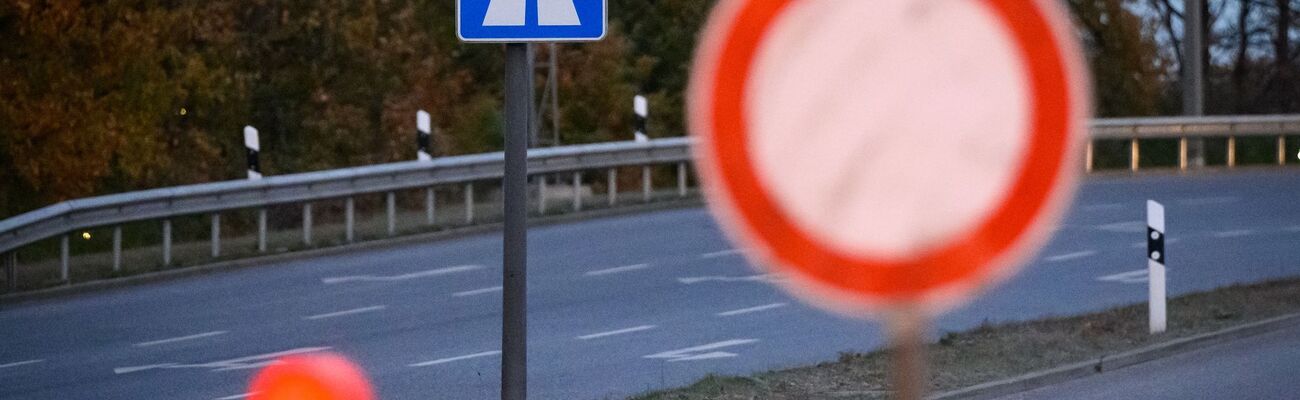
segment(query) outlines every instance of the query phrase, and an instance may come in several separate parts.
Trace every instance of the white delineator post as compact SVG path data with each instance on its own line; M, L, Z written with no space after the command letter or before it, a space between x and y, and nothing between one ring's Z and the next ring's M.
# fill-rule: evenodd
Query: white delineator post
M636 115L635 126L635 141L640 142L645 142L649 140L647 132L648 108L648 102L645 96L640 95L636 95L634 99L634 111Z
M430 147L432 130L431 121L431 117L429 113L421 109L417 113L417 159L420 161L432 161L432 152Z
M248 174L248 179L253 180L261 179L262 177L259 158L260 146L259 133L257 129L251 126L244 127L244 141L247 152Z
M1165 209L1160 203L1149 200L1147 204L1148 226L1147 234L1148 250L1149 286L1149 317L1150 333L1155 334L1165 332L1167 327L1166 300L1166 271L1165 262L1166 258L1165 245Z

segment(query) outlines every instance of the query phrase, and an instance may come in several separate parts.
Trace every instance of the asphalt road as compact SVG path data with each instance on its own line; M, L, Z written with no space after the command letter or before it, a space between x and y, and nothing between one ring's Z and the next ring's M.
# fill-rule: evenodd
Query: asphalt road
M249 377L276 355L329 349L354 358L369 372L383 399L455 399L498 398L500 299L500 236L483 235L183 279L126 289L0 308L0 399L234 399L245 394ZM613 398L688 383L710 373L738 374L836 359L840 351L877 349L883 341L877 324L840 318L802 306L768 282L773 278L752 270L722 235L705 209L683 209L535 228L530 231L530 394L537 399ZM937 322L937 330L964 330L985 321L1008 321L1095 310L1145 300L1144 267L1145 199L1152 198L1167 204L1170 294L1300 274L1300 174L1279 171L1188 176L1093 177L1084 185L1073 208L1049 245L1020 276Z
M1300 369L1300 323L1286 329L1182 354L1058 385L1043 388L1008 397L1003 400L1054 399L1102 400L1129 399L1159 400L1164 399L1240 400L1291 399L1300 397L1300 380L1295 379L1297 369Z

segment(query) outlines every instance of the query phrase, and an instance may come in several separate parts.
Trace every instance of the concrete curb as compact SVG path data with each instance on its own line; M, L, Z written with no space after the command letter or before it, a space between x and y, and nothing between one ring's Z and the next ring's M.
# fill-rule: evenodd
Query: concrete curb
M1096 359L1035 372L1007 379L985 383L961 389L940 393L928 398L935 400L957 400L992 399L1116 370L1154 360L1227 342L1270 332L1300 323L1300 313L1286 315L1197 335L1173 340L1113 355L1106 355Z
M0 309L21 303L132 287L152 283L261 266L282 262L325 257L359 251L375 250L426 242L447 240L497 232L502 228L502 223L494 222L442 230L354 243L330 247L318 248L230 260L115 278L92 281L11 294L0 295ZM530 216L529 228L648 212L697 207L704 203L697 195L689 198L626 206L544 216Z

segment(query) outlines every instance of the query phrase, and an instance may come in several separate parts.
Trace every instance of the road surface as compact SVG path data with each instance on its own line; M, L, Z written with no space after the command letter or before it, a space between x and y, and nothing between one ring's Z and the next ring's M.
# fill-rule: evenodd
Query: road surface
M235 399L245 395L249 377L276 355L329 350L354 358L370 373L383 399L451 399L498 398L501 238L490 234L281 264L0 308L0 399ZM530 392L535 399L612 398L689 383L709 373L738 374L833 360L840 352L877 350L883 339L877 324L840 318L802 305L771 285L772 277L752 270L703 209L698 208L633 215L530 229ZM1145 300L1145 199L1153 198L1167 205L1170 294L1300 274L1300 173L1255 172L1183 176L1093 177L1085 183L1072 210L1048 246L1019 277L938 322L937 330L964 330L987 320L996 322L1082 312Z

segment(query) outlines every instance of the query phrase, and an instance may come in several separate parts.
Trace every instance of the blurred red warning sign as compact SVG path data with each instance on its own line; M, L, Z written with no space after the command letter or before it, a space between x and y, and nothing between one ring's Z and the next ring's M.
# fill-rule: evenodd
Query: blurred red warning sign
M1026 255L1039 248L1073 194L1090 105L1085 65L1066 13L1055 0L869 1L723 0L714 10L698 50L689 96L690 129L697 140L694 150L709 203L727 231L743 243L758 263L782 275L796 294L835 309L856 313L906 305L937 313L960 303L979 289L1011 275Z

